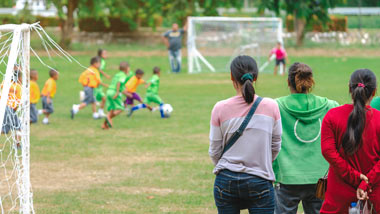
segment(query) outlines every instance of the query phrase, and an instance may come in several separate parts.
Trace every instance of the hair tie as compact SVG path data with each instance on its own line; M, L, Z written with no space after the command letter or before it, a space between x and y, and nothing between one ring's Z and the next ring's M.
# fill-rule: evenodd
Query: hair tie
M241 77L242 82L243 81L244 82L248 80L253 81L253 75L251 73L247 73L245 74Z
M365 85L363 83L359 83L358 82L357 87L365 88Z

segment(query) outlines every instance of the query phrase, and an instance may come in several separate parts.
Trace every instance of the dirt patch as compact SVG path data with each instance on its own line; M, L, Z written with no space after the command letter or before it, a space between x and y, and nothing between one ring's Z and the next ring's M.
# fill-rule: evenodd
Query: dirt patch
M138 155L130 156L121 154L118 156L107 156L103 155L92 158L83 158L79 160L72 160L65 162L33 162L31 165L31 182L35 191L65 191L63 190L78 191L87 188L95 184L102 184L114 181L117 181L122 178L124 179L131 176L136 176L136 172L130 167L136 164L147 163L155 163L160 161L165 162L188 161L188 162L200 160L195 157L158 157L151 154ZM166 194L171 193L172 190L166 189L161 190L157 189L142 189L138 188L134 191L150 192L148 191L166 193Z

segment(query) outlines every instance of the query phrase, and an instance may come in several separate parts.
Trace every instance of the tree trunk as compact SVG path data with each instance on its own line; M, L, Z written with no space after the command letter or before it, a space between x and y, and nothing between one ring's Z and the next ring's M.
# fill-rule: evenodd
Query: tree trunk
M306 21L304 19L300 18L297 18L295 15L294 20L295 25L296 39L296 43L299 47L303 45L304 36L305 32Z
M67 12L66 19L62 19L61 22L61 39L60 43L61 47L65 48L69 48L71 43L73 31L74 29L74 13L75 9L78 7L78 1L80 0L69 0L67 6Z

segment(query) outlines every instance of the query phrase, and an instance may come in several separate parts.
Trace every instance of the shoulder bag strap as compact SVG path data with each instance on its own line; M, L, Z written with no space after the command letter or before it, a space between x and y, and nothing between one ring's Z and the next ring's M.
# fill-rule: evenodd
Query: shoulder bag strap
M256 101L255 101L250 110L245 118L243 122L240 126L237 131L234 132L227 142L226 146L225 146L221 156L232 147L239 138L243 133L251 119L261 101L262 101L263 98L261 97L257 97Z

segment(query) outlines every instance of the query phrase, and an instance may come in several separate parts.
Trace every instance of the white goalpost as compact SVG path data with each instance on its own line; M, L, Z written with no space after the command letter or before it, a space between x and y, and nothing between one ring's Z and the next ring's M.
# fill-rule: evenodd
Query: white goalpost
M34 213L33 202L30 179L30 138L29 107L29 86L30 76L29 72L30 48L30 25L26 24L18 25L8 25L0 25L0 73L1 77L0 120L1 139L0 142L0 213L17 213L27 214Z
M214 72L224 72L229 71L229 65L233 58L239 55L247 55L251 56L257 61L260 72L267 72L273 70L273 63L268 63L267 59L272 48L279 42L283 43L282 34L282 20L279 18L255 17L189 17L188 22L188 35L187 39L188 57L188 72L193 73L209 71Z

